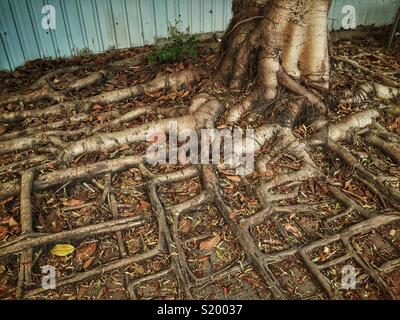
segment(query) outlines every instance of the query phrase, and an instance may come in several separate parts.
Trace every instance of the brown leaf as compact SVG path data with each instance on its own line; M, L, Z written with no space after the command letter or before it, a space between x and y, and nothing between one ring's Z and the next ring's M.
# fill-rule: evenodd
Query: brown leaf
M398 127L399 129L399 120L400 118L396 119L392 124L392 130L393 130L395 131ZM0 133L1 135L1 131L0 129Z
M72 207L83 205L85 202L85 201L77 199L71 199L69 200L63 201L63 203L65 206Z
M62 231L62 225L61 223L59 214L56 213L60 211L59 207L50 213L46 215L42 214L39 215L39 224L43 227L43 231L47 232L48 233L54 233Z
M124 151L131 149L131 146L127 144L123 144L125 145L121 145L121 147L117 150L121 152Z
M232 212L229 214L229 218L233 220L236 220L237 217L241 215L240 214L239 212Z
M17 221L12 217L10 217L10 220L9 218L8 223L9 227L15 227L19 225Z
M201 242L199 247L201 251L202 250L205 251L213 249L218 245L221 240L221 237L218 235L208 240Z
M0 135L4 134L7 130L7 128L5 126L1 125L0 126Z
M95 104L92 108L92 110L102 110L103 108L104 107L98 104Z
M290 224L285 224L284 227L286 230L287 231L291 232L295 237L301 238L302 236L302 235L298 228Z
M147 210L151 208L151 204L149 202L142 200L140 200L139 205L140 208L144 210Z
M183 99L187 97L188 95L189 97L190 91L186 91L181 95L181 99Z
M346 181L344 185L344 189L351 190L352 182L352 180L347 180L349 181Z
M95 259L95 257L92 257L90 258L84 263L82 267L84 268L82 269L88 269L93 263Z
M3 216L0 221L0 224L8 224L8 222L11 217L11 215L5 215L7 216Z
M105 115L97 115L96 118L99 122L102 122L107 119L107 116Z
M8 228L3 226L0 226L0 241L4 239L7 236L8 232Z
M184 219L180 221L179 226L179 230L184 234L188 233L192 228L192 221L189 219Z
M5 205L12 201L14 198L15 197L11 197L9 198L8 198L4 200L0 201L0 205Z
M233 182L241 182L241 178L238 176L227 176L227 179Z
M77 249L74 259L75 263L79 264L81 262L85 262L92 257L95 252L97 248L97 246L96 242L93 242L82 246Z

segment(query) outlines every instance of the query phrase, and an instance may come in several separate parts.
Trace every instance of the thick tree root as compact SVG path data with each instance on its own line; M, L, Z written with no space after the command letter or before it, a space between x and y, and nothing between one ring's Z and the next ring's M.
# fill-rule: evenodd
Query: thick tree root
M48 173L38 177L35 180L33 186L33 190L37 192L38 191L45 190L52 187L62 185L68 182L89 179L109 173L124 171L130 168L137 166L144 161L144 158L139 156L133 156L131 157L120 158L113 160L103 161L76 167L73 167ZM0 185L0 199L5 199L11 196L18 195L20 192L20 183L16 180L7 182Z
M35 102L42 99L47 99L53 102L59 103L67 99L65 95L54 90L50 86L46 86L31 93L24 95L12 95L10 97L0 100L0 106L3 105L20 102L24 104L34 103Z
M113 133L108 133L98 134L70 144L66 146L62 157L65 162L79 155L86 153L90 153L99 150L114 150L126 144L130 145L136 143L147 141L152 134L167 134L170 128L176 125L178 132L189 129L209 128L210 129L214 127L214 123L223 110L223 107L218 100L209 96L203 94L194 98L193 103L189 109L190 114L179 118L174 118L162 120L139 126L135 128Z
M106 104L115 103L124 100L164 89L178 90L182 87L200 79L202 74L202 72L198 70L186 70L179 73L170 75L162 75L157 77L153 80L143 85L139 85L102 94L77 102L71 101L41 109L28 110L15 112L5 113L0 115L0 123L6 123L20 121L29 118L37 118L46 117L52 115L65 115L70 113L79 109L87 111L94 104Z
M101 71L94 72L90 74L86 77L78 80L71 84L65 91L67 92L74 91L78 91L84 88L91 86L100 82L105 78L107 77L107 70L99 70Z
M64 74L73 73L85 67L83 66L71 66L63 68L57 69L46 74L41 77L28 88L35 91L24 95L17 95L11 94L0 101L0 105L2 105L19 102L28 103L32 103L41 99L49 99L55 102L61 102L66 99L66 96L58 93L51 89L50 82L58 76L60 76ZM65 89L65 93L73 91L78 91L84 88L91 86L100 82L107 77L108 71L106 70L101 70L99 71L91 72L87 77L77 80ZM131 58L128 58L110 63L108 67L112 68L133 67L145 62L147 58L147 53L140 53Z
M242 115L254 108L258 102L269 104L277 97L279 84L293 92L307 99L310 104L319 113L326 114L328 110L321 98L299 83L298 79L303 79L308 83L318 85L326 89L329 77L329 67L326 20L330 1L321 1L307 2L295 0L290 0L283 3L278 1L263 1L259 4L251 4L257 7L253 10L245 6L238 5L237 21L232 22L223 40L222 57L215 77L215 81L223 81L228 83L232 89L240 89L253 76L248 72L257 62L257 82L251 93L246 97L242 103L232 109L228 116L228 122L237 122ZM247 19L252 16L263 17L259 19ZM255 14L254 10L259 10Z
M32 187L35 175L33 170L23 173L21 181L21 191L20 220L22 232L22 235L31 233L33 230L32 216L31 203L31 199ZM20 258L20 262L18 282L16 291L16 295L17 299L21 298L23 289L25 287L32 282L31 272L33 256L33 252L31 248L22 251Z
M245 266L252 266L272 297L278 299L292 298L276 271L277 265L295 260L304 266L302 277L310 276L322 296L339 299L344 297L331 283L324 270L354 260L386 296L395 297L382 274L398 268L399 258L390 259L378 267L372 266L355 248L352 237L378 233L376 229L399 223L400 192L391 184L399 179L370 172L350 149L343 147L340 143L352 143L356 133L361 143L378 149L388 163L399 164L399 137L377 123L383 112L398 114L398 109L364 110L332 124L325 119L314 126L315 134L303 139L292 129L308 106L323 114L329 113L323 99L329 70L323 24L327 1L315 1L293 11L293 4L301 5L302 1L290 0L265 6L246 6L251 0L242 1L234 0L234 10L239 12L224 40L225 45L217 78L227 81L233 89L240 89L250 77L254 59L258 62L257 83L243 103L228 110L228 122L235 122L261 102L265 110L276 101L280 85L298 95L287 104L287 114L281 114L273 121L255 129L254 144L246 145L247 139L242 140L247 152L257 154L256 173L245 177L230 177L235 188L240 185L251 191L258 205L257 210L246 212L234 208L237 202L244 207L250 202L245 195L239 201L223 190L219 175L227 175L225 167L219 173L213 165L190 166L165 174L155 173L145 166L148 156L129 156L89 163L98 152L121 150L126 146L148 141L153 134L166 136L172 126L180 134L183 130L215 129L225 106L211 94L199 94L194 97L190 106L162 108L158 105L143 106L123 114L121 110L114 110L110 121L86 128L80 125L91 120L90 108L94 104L110 104L164 89L176 90L203 77L200 70L186 70L180 73L157 77L149 83L98 95L79 102L71 101L41 109L17 111L0 115L0 122L8 123L56 115L67 117L74 112L79 112L68 119L55 121L0 135L0 154L36 149L51 152L52 156L37 155L14 164L8 164L0 168L0 173L4 176L12 171L23 172L22 178L0 183L0 201L20 196L20 220L22 234L0 246L0 257L20 253L17 297L32 297L45 293L47 289L39 288L26 292L32 285L32 251L51 244L101 235L115 234L118 248L118 260L57 280L57 289L152 259L163 259L168 265L139 279L126 278L128 291L132 299L138 299L137 288L146 282L172 277L176 283L178 298L193 299L196 287L209 285L242 272ZM92 181L100 190L99 203L90 202L63 210L69 212L94 205L109 212L114 220L51 234L36 233L32 223L31 199L37 193L80 181ZM205 218L204 207L209 214L215 209L219 226L228 226L243 258L235 258L217 271L212 262L208 262L211 267L199 276L193 268L192 259L188 257L188 247L195 252L192 245L216 236L208 231L201 235L184 237L182 230L182 220L194 217ZM141 174L141 182L136 188L144 191L150 202L152 214L120 219L119 189L112 183L119 178L112 176L130 169L133 175ZM385 209L363 206L362 197L339 184L330 169L319 164L322 148L343 165L352 169L351 178L369 189ZM151 223L158 226L157 240L148 246L143 242L140 250L132 256L124 242L126 233ZM365 83L355 97L345 96L339 103L358 103L373 95L386 99L397 98L399 91L385 85ZM200 190L185 200L172 204L163 201L163 191L173 189L173 185L195 180L200 182ZM344 249L342 255L326 262L317 263L313 252L340 241ZM71 84L65 93L76 91L104 81L107 71L97 71ZM161 114L161 119L123 130L121 126L146 115ZM43 76L33 86L36 93L49 84L54 77L73 68ZM306 186L324 200L320 203L303 202ZM129 59L124 62L113 63L110 67L114 68L136 63ZM33 95L18 97L14 102L30 103ZM285 159L291 159L296 165L279 165ZM254 237L264 229L268 231L261 240ZM272 249L268 247L273 241L285 244ZM303 218L311 219L312 226L303 224ZM303 27L302 19L307 21L309 28ZM104 183L93 180L104 176ZM84 164L72 167L73 161ZM121 131L105 132L109 129L116 129ZM271 170L277 164L279 171ZM240 153L239 145L235 151ZM315 190L316 186L324 191Z

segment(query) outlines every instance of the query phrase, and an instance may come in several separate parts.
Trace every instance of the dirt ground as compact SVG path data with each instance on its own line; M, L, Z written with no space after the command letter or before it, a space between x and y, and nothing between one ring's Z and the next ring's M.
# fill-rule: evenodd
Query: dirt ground
M25 247L15 250L11 254L1 255L1 251L24 239L50 235L123 219L128 219L110 231L111 225L106 225L99 234L86 233L81 237L46 242L33 248L31 283L24 286L22 297L29 299L292 299L400 299L400 229L399 204L381 197L357 175L357 171L323 148L317 148L309 154L324 174L325 178L311 178L296 185L298 196L274 203L281 210L258 221L255 217L264 208L253 187L279 174L300 170L301 162L286 153L279 154L263 174L256 173L239 178L232 169L219 169L214 172L222 194L209 201L201 201L202 197L207 197L210 186L207 181L209 167L167 165L131 167L112 174L106 173L84 180L72 181L43 190L35 190L31 196L34 234L23 235L20 217L20 195L12 195L0 201L0 299L16 299L21 266L20 255L30 250ZM32 61L11 73L0 73L0 96L30 92L29 86L48 72L70 66L81 66L74 71L59 75L50 84L55 91L62 91L75 81L95 71L106 69L112 61L118 61L153 49L142 48L67 59ZM146 83L160 73L170 74L196 67L203 67L212 76L217 51L215 43L201 46L199 57L174 64L152 65L148 64L109 70L106 81L67 94L68 99L79 101L102 93ZM135 97L118 103L96 104L91 108L91 117L77 124L67 123L57 130L68 131L91 128L112 121L116 115L156 103L159 108L190 105L192 98L199 93L209 78L205 77L200 81L189 85L183 90L164 90ZM371 38L336 42L333 47L333 56L346 56L366 67L400 79L400 43L398 39L391 50L384 50L384 39ZM0 154L0 184L19 179L22 171L32 165L22 161L42 156L35 165L40 167L37 177L64 169L54 162L54 145L38 145L16 152ZM353 144L339 143L360 159L363 167L377 176L390 176L389 186L400 191L400 168L389 156L370 144L356 131ZM332 93L355 89L356 84L370 78L365 73L342 62L332 60ZM112 152L99 151L74 157L69 166L77 167L101 161L143 154L149 144L124 145ZM74 113L0 124L0 138L13 132L70 118ZM334 122L383 102L371 97L366 103L342 105L335 113ZM282 91L280 101L265 115L259 116L249 125L244 118L239 125L243 129L264 125L291 97ZM11 103L0 106L0 113L46 108L52 104L47 98L31 104ZM114 132L165 117L153 111L116 127L105 128L102 132ZM42 267L47 265L55 267L58 287L54 290L42 290ZM398 137L400 133L400 115L388 113L378 121L389 132ZM342 269L353 265L356 273L356 289L342 290ZM211 93L230 106L242 96L219 89ZM302 123L293 130L296 137L306 140L314 134L314 128ZM53 255L55 244L70 244L74 250L65 256ZM280 194L291 193L293 186L281 186L276 192ZM183 170L184 180L172 179L173 174ZM268 153L273 147L272 140L260 152ZM247 253L251 249L258 262L248 260ZM64 142L78 139L82 136L61 137ZM218 125L222 128L225 124L222 116ZM400 100L393 100L391 104L400 106ZM180 215L172 214L179 208Z

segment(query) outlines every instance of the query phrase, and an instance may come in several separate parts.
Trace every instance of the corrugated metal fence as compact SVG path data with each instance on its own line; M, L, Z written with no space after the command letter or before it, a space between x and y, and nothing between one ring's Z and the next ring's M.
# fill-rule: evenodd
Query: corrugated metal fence
M48 57L54 58L79 54L88 50L95 53L102 52L106 50L140 46L154 43L157 38L168 37L168 24L179 20L180 30L194 34L222 31L227 27L231 14L231 0L0 0L0 69L11 70L29 60ZM356 19L357 25L386 25L392 23L397 9L400 5L400 0L334 0L329 16L329 27L336 30L341 28L341 22L344 16L341 9L346 5L353 5L356 9ZM50 25L55 22L55 29L43 29L43 18ZM55 8L55 15L52 15L49 5ZM56 18L51 23L47 17Z

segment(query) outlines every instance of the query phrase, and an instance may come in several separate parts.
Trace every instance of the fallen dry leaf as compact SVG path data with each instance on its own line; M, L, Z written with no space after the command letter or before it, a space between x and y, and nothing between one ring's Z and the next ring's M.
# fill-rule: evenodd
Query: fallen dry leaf
M0 205L5 205L12 201L14 198L15 197L11 197L9 198L8 198L4 200L0 201Z
M82 267L84 268L82 269L88 269L93 263L95 259L95 257L92 257L90 258L84 263Z
M62 226L59 215L61 215L59 207L50 213L45 215L46 214L40 213L39 216L39 224L43 227L43 231L47 232L48 233L53 233L62 231Z
M208 240L201 242L199 247L201 251L202 250L205 251L213 249L218 245L221 240L221 237L218 235Z
M96 118L99 122L102 122L107 119L107 116L105 115L97 115Z
M227 179L233 182L241 182L241 178L238 176L227 176Z
M191 230L192 226L192 221L189 219L184 219L180 221L179 226L179 230L184 234L188 233Z
M63 203L65 206L72 207L83 205L85 202L85 201L77 199L71 199L69 200L63 201Z
M127 144L125 144L123 145L117 150L121 152L124 151L131 149L131 146Z
M285 224L284 227L286 230L287 231L291 232L295 237L301 238L302 236L302 235L298 228L290 224Z
M7 128L5 126L1 125L0 126L0 135L4 134L7 130Z
M237 217L240 216L240 212L232 212L229 214L229 218L233 220L236 220Z
M9 221L8 219L8 223L9 227L12 227L10 228L18 226L19 224L13 217L10 217Z
M98 104L95 104L92 108L92 110L102 110L103 108L104 107Z
M76 250L76 252L74 260L77 264L83 262L87 261L88 259L92 257L95 252L97 248L97 246L96 242L92 242L92 243L87 244L80 247Z
M3 226L0 226L0 241L4 239L8 233L8 228Z
M67 256L75 251L75 247L71 245L67 244L57 244L51 249L50 253L56 256L63 257Z
M139 205L140 208L144 210L147 210L151 208L151 204L149 202L142 200L140 200Z
M0 224L8 224L8 222L11 217L11 215L5 215L7 216L3 216L0 221Z

